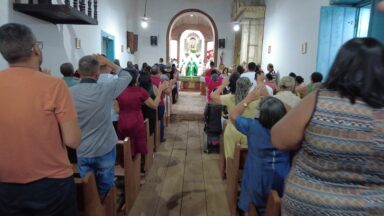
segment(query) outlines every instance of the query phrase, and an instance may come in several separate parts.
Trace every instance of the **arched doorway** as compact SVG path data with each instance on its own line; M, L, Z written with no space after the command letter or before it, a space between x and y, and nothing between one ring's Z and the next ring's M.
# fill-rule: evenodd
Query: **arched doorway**
M185 9L176 14L171 20L168 26L166 41L166 58L169 63L173 59L177 59L179 66L187 64L187 62L193 58L199 65L200 75L202 69L212 60L217 64L218 34L217 28L213 20L209 15L202 11L197 9ZM190 49L188 52L183 50L188 48ZM196 42L196 49L194 48Z

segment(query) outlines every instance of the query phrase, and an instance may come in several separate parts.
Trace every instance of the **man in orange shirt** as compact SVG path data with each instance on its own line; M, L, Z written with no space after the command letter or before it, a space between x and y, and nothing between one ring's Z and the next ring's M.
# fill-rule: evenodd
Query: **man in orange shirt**
M0 27L0 52L9 65L8 69L0 72L0 99L2 103L0 110L0 215L76 215L76 196L72 170L67 155L66 147L75 148L80 144L81 133L77 120L76 112L70 92L63 80L58 79L38 71L42 61L42 42L38 42L30 29L27 26L11 23Z

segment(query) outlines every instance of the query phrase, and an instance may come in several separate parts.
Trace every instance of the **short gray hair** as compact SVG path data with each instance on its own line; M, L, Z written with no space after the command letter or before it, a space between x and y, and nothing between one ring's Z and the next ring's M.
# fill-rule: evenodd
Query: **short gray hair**
M10 23L4 25L0 27L0 52L6 61L10 64L16 63L24 60L31 56L32 52L32 48L36 41L35 37L30 28L24 25L15 23Z
M252 86L252 82L246 77L240 77L236 82L235 100L235 103L236 105L242 101L247 95L249 91Z
M79 61L79 68L78 68L80 76L93 76L99 69L100 64L95 55L89 55L82 57Z

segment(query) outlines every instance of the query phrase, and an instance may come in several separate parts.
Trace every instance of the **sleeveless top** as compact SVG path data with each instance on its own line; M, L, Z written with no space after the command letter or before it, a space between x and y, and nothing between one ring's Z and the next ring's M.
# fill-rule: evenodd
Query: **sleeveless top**
M351 104L348 98L341 98L337 92L326 90L319 90L314 113L307 126L302 147L295 158L294 163L288 178L282 205L282 211L283 215L371 215L384 215L384 109L375 109L370 107L365 103L361 101Z

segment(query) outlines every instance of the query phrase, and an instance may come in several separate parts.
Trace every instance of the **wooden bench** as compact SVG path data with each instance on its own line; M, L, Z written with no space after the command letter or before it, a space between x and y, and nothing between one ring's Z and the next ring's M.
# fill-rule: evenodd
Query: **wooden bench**
M158 119L158 110L156 110L156 120L155 129L154 144L155 144L154 147L154 151L156 152L160 144L160 121Z
M242 174L242 170L244 166L246 160L248 149L241 149L240 144L236 144L234 156L233 158L228 158L227 161L227 170L226 168L227 173L226 178L227 176L227 198L230 211L230 215L235 216L237 215L237 206L240 184L239 186L239 181L241 178Z
M272 190L269 195L268 198L267 205L265 211L264 216L280 216L281 210L281 198L280 198L278 193L276 190ZM258 215L256 207L252 204L251 203L248 212L248 216L260 216Z
M110 189L103 201L101 201L98 192L97 188L94 174L90 172L91 173L87 173L83 179L75 178L75 182L77 191L77 201L78 215L89 216L116 216L116 204L115 200L116 194L116 188L114 187Z
M124 189L123 187L124 195L124 206L119 210L124 212L127 215L132 207L136 198L138 195L140 187L140 177L141 159L141 155L139 154L132 156L131 149L131 145L128 137L123 141L119 141L116 146L116 159L115 176L123 179Z
M154 134L151 135L150 132L149 125L149 121L147 118L144 122L145 124L147 135L147 149L148 151L146 157L145 155L145 160L144 169L146 173L148 172L151 167L153 163L154 153Z
M223 131L221 135L220 135L219 152L219 166L220 174L223 180L226 178L226 174L225 171L226 167L226 163L224 145L224 134L227 124L227 122L226 121L223 125Z

